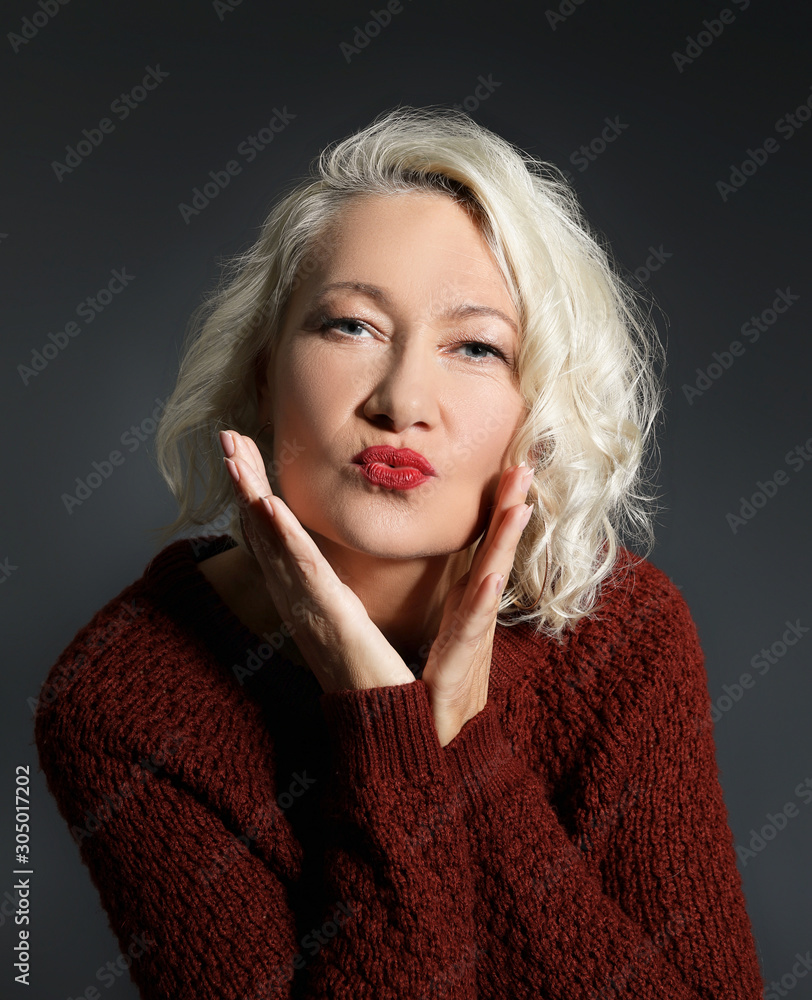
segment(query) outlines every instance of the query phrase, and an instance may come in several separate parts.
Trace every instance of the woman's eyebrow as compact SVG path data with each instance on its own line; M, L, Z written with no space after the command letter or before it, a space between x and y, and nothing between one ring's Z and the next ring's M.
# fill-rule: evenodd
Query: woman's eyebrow
M518 335L518 328L515 322L502 311L493 307L473 304L463 303L452 308L444 314L445 318L455 319L464 318L473 315L477 315L492 316L503 321Z
M355 281L341 281L328 284L319 289L314 298L314 302L318 301L329 291L338 289L355 291L368 296L384 305L391 306L391 300L386 291L378 286L363 282ZM515 322L501 310L493 307L468 303L461 303L450 308L443 314L443 318L452 319L459 319L474 315L492 316L503 321L518 335L518 328Z

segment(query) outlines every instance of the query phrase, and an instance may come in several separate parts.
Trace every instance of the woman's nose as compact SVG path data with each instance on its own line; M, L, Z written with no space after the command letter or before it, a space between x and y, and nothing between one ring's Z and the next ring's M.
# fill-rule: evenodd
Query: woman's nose
M439 369L434 347L414 337L406 344L391 344L372 376L373 387L364 404L363 410L368 419L378 421L385 419L394 431L401 431L417 423L432 426L437 422L439 411Z

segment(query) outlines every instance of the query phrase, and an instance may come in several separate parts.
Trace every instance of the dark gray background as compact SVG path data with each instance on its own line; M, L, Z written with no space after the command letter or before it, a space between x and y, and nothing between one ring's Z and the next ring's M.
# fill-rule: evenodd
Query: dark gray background
M369 3L274 5L247 0L220 14L212 2L160 4L71 0L18 51L1 38L3 175L0 191L0 281L3 293L2 404L6 442L0 606L5 617L2 715L3 817L0 829L0 898L13 885L13 766L36 763L30 706L52 662L93 613L141 573L155 550L153 530L173 517L173 502L156 470L150 437L70 515L60 499L171 391L187 317L217 276L217 259L247 246L281 186L302 174L318 149L395 105L462 104L484 77L499 83L485 100L466 105L477 120L533 154L570 170L589 217L630 270L643 267L653 247L670 255L646 282L666 314L670 393L661 444L663 505L653 560L681 586L699 628L714 702L747 671L757 682L722 713L715 732L723 786L737 845L793 801L800 811L758 854L739 863L766 980L780 980L812 945L811 810L794 791L812 772L809 665L812 637L806 634L762 676L750 660L782 637L788 620L811 626L809 570L812 461L794 470L786 454L812 436L809 402L809 159L812 121L786 139L775 124L812 95L798 4L676 4L583 2L551 25L544 5L404 2L387 26L348 62L341 49L370 18ZM75 845L39 773L33 778L32 998L80 996L119 950ZM122 266L135 277L120 295L26 386L17 370ZM234 157L244 169L200 215L185 223L177 207ZM51 164L107 115L116 126L77 168L58 181ZM735 534L725 518L781 468L789 481ZM110 105L156 65L169 75L124 121L110 114ZM277 107L296 117L250 165L236 153L240 143L266 125ZM738 338L746 351L690 404L682 389ZM725 201L716 186L771 136L780 147ZM800 298L752 344L740 329L787 287ZM724 8L735 18L682 72L673 59ZM586 170L570 157L616 117L626 126ZM14 993L11 922L0 930L0 991ZM16 32L40 7L30 0L3 5L2 33ZM107 1000L137 995L127 976L100 992ZM812 974L792 988L792 1000L812 997Z

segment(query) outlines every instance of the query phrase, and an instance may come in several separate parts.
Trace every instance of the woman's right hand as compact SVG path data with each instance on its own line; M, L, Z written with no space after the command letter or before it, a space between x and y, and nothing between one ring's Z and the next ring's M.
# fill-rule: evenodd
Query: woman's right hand
M244 531L263 573L267 590L282 620L288 624L295 643L325 692L356 690L414 682L415 678L408 666L370 618L361 600L350 587L342 583L316 544L281 498L273 496L262 458L253 440L234 431L222 431L220 440L234 485L237 501L244 511L243 524Z

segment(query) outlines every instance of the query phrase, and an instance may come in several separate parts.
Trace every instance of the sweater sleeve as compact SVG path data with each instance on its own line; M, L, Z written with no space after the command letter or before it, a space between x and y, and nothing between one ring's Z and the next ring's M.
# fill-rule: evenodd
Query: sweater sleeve
M328 847L323 863L327 898L352 902L352 918L308 966L304 996L347 997L391 1000L448 997L464 1000L476 998L475 902L470 858L462 817L462 800L439 742L425 685L418 681L397 686L321 694L321 704L333 747L333 768L323 805Z
M271 828L249 848L235 841L233 820L213 806L177 764L184 749L165 768L141 770L128 761L126 735L65 734L63 727L49 727L47 713L38 721L37 744L51 790L76 839L123 952L132 958L130 973L145 1000L261 1000L268 998L390 998L452 995L462 1000L475 996L475 966L471 957L474 901L466 842L461 832L461 801L453 795L424 685L411 684L324 696L324 715L334 741L336 766L323 807L326 845L322 923L299 927L289 891L301 871L298 845L282 811L277 809Z
M567 778L565 789L554 795L537 762L513 751L492 700L446 748L450 765L466 788L465 811L478 895L490 900L490 910L476 912L480 933L491 927L493 949L481 962L480 997L533 996L559 1000L754 1000L762 996L763 983L742 890L717 769L704 663L693 623L680 595L674 590L669 606L663 606L620 657L620 680L595 699L588 763Z

